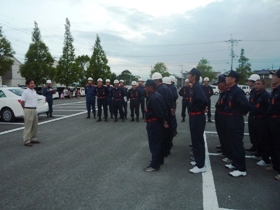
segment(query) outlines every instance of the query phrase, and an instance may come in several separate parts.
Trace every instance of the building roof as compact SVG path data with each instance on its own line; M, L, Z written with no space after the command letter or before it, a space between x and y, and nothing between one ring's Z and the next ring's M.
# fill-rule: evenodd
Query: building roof
M261 70L254 70L253 72L260 75L269 75L270 74L270 70L266 70L265 69Z

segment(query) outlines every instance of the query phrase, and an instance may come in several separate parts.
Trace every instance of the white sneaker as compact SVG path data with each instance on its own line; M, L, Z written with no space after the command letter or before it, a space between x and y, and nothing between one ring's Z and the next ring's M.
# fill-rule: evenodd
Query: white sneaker
M245 176L248 174L246 172L242 172L238 170L233 170L235 171L229 173L231 176L236 177Z
M232 161L228 158L226 157L221 160L226 163L231 163Z
M195 174L202 173L206 172L206 170L205 166L201 168L199 168L196 166L188 171L190 171L190 172Z
M234 168L236 167L231 164L226 164L225 167L229 169L236 169Z
M191 161L190 163L192 166L196 166L196 162L195 161Z
M261 160L256 163L256 164L260 166L268 166L271 165L264 162L266 161Z

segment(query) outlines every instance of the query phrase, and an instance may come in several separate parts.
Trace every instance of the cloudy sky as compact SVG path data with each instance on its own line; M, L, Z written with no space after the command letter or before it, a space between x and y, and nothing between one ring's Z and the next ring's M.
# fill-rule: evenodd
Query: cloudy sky
M180 75L181 71L189 70L196 65L202 57L207 58L215 71L224 71L230 69L230 44L226 42L232 33L233 40L240 40L234 47L235 54L239 57L241 48L245 48L245 56L249 58L254 70L271 68L280 69L280 0L202 0L190 1L174 0L170 1L154 0L42 0L0 0L1 11L0 16L0 24L3 28L5 36L10 40L19 60L23 61L31 40L31 34L35 20L38 24L44 41L48 46L53 57L58 59L62 53L65 20L67 16L71 23L71 31L74 38L74 44L76 56L86 54L91 56L96 34L100 35L102 45L107 55L112 72L119 73L126 69L130 70L134 74L138 75L147 79L152 66L157 62L163 62L167 65L169 72ZM233 62L234 70L238 64L238 57Z

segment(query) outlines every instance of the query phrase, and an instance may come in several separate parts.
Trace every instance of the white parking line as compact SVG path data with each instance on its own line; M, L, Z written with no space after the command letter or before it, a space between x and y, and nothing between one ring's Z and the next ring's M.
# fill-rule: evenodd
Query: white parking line
M24 123L15 123L11 122L13 123L9 122L0 122L1 125L24 125Z
M67 115L59 118L57 118L50 120L38 123L38 125L41 125L57 121L73 117L87 113L87 111L83 111L83 112L76 113L71 115ZM23 127L19 127L21 128L12 129L7 131L1 132L0 131L0 135L5 135L3 134L11 133L17 131L22 130L25 128Z
M259 158L254 157L256 156L250 155L245 155L245 158L250 159L254 159L259 160ZM220 156L220 153L209 153L210 156Z
M206 134L217 134L217 132L215 131L205 131ZM245 136L246 134L246 136L250 134L248 133L244 133Z

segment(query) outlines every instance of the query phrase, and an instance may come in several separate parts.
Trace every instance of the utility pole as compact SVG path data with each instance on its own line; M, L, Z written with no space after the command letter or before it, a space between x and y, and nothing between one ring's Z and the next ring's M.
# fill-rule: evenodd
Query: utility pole
M243 40L235 40L232 38L232 34L229 36L231 37L230 40L225 41L225 42L230 43L231 47L231 54L230 52L231 60L231 70L233 70L233 59L235 56L234 51L234 47L233 49L235 43L237 45L238 42Z

